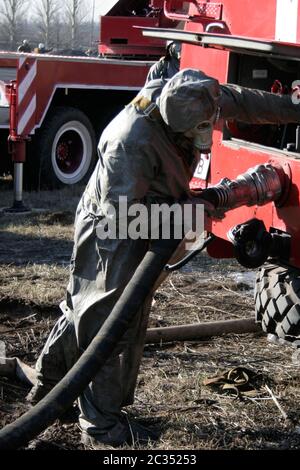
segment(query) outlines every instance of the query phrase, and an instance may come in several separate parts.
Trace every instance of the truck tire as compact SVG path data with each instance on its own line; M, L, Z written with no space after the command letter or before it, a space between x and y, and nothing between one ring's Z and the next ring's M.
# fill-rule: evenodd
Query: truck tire
M300 346L300 271L296 269L277 266L269 264L261 267L257 275L255 289L255 301L256 321L261 323L262 329L267 333L272 334L283 340L287 341L298 347Z
M36 158L40 167L38 185L50 189L62 187L65 185L73 185L79 183L85 183L93 170L96 158L96 140L94 130L91 123L86 115L81 111L72 107L57 107L51 112L39 133L36 140L35 149Z

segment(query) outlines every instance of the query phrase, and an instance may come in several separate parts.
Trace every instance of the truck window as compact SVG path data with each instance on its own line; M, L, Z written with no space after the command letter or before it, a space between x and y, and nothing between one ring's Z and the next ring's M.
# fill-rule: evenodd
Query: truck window
M282 59L235 53L231 52L229 58L228 77L227 82L241 85L250 88L254 88L276 93L289 94L291 91L292 83L300 77L300 62L289 59ZM282 125L278 126L274 125L252 125L237 121L227 121L224 127L223 138L226 141L243 141L246 145L253 144L268 147L282 151L300 154L300 127L295 124Z

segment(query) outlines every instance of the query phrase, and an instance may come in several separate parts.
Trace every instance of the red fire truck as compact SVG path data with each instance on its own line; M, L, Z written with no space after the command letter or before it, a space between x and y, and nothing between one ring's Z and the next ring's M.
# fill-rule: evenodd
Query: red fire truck
M25 169L27 184L30 180L34 186L57 187L64 184L74 184L86 180L95 163L97 142L101 131L122 106L129 102L143 85L150 65L165 53L165 42L160 39L143 37L142 31L134 26L152 27L175 26L178 21L165 18L163 10L163 0L119 0L115 1L103 2L103 16L100 16L99 57L83 57L4 52L0 52L0 174L11 170L11 161L15 162L15 181L21 190L22 164L26 159ZM8 136L12 159L8 157L7 144Z
M193 187L208 188L215 187L219 204L229 210L222 219L214 219L208 230L215 236L207 249L210 256L222 258L235 256L242 265L252 268L261 267L257 278L255 295L257 318L266 332L300 346L300 209L299 205L300 169L300 126L292 124L281 126L256 126L238 122L222 122L214 132L214 144L210 156L203 155L192 183ZM296 0L267 0L263 2L250 0L225 0L219 2L192 0L187 1L165 0L165 15L171 19L185 22L184 30L160 29L144 30L144 36L182 41L181 68L192 67L199 69L225 83L233 83L248 87L280 93L290 93L292 98L299 101L300 57L300 2ZM267 193L274 191L274 184L280 190L271 202ZM234 197L240 201L240 207L233 201ZM251 200L255 190L255 203Z

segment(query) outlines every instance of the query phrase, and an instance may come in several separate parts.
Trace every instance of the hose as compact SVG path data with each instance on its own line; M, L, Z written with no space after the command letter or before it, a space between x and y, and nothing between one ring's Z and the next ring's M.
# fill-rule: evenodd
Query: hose
M35 406L22 416L12 423L4 427L0 432L0 450L12 450L23 446L49 426L67 409L71 406L76 399L88 385L109 357L127 329L130 323L153 288L162 270L181 241L182 240L158 240L152 243L151 247L145 255L110 314L88 347L73 367L59 383Z
M172 265L168 264L165 267L165 271L170 272L172 272L181 268L184 266L193 259L196 255L200 253L216 238L213 234L211 234L203 241L202 246L192 251L182 259L176 263Z

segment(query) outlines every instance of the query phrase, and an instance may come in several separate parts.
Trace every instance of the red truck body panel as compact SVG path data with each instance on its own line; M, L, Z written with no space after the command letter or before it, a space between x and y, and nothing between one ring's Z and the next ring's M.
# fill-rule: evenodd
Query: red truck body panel
M138 24L139 28L137 28L137 21L135 17L108 17L104 16L100 18L100 24L101 36L98 50L101 55L118 55L135 56L144 55L146 49L149 56L156 56L163 55L165 48L164 44L160 39L147 38L143 37L141 28L146 27L160 27L160 17L151 17L139 18Z
M221 238L224 242L214 248L213 244L208 249L210 255L218 257L232 256L232 251L229 247L227 234L231 228L253 218L257 218L263 221L267 229L271 227L284 231L291 235L291 252L289 263L300 268L300 197L299 193L300 179L300 154L290 152L249 142L241 138L237 139L224 137L224 123L220 123L214 134L214 144L212 149L210 170L206 180L193 180L193 186L205 187L219 183L222 178L226 177L232 179L259 164L270 162L276 162L290 169L292 182L288 196L283 206L279 208L274 203L270 203L265 206L244 207L232 210L227 213L224 219L213 221L211 229L214 234ZM246 36L257 39L274 40L281 44L299 44L300 38L300 6L298 1L289 2L292 12L287 7L284 11L284 3L280 0L267 0L263 2L250 0L239 1L231 0L223 0L221 21L227 34ZM231 52L187 44L183 44L181 68L192 67L197 68L225 83L232 79L230 56ZM185 30L202 33L212 21L206 19L201 22L199 18L186 23ZM261 80L253 80L250 87L261 88ZM243 84L244 76L242 76L234 82ZM246 60L249 64L254 56L249 54ZM190 12L194 11L195 5L191 5ZM277 75L273 78L280 78L280 68ZM238 60L242 60L238 53ZM217 32L223 32L221 28ZM295 80L300 77L294 76ZM294 18L292 13L296 14Z
M151 61L137 61L91 58L83 58L52 56L33 54L12 54L0 52L0 72L2 66L9 67L16 70L17 91L18 97L17 120L19 124L18 134L25 136L34 134L35 130L42 125L45 116L51 104L55 91L60 88L64 89L105 90L139 90L144 84ZM9 127L8 121L3 127Z
M25 82L33 67L35 68L33 81L26 84L27 92L30 96L27 99L27 106L35 93L36 97L36 108L35 113L34 126L30 132L25 130L19 134L29 134L33 133L35 128L40 126L43 121L44 116L50 106L53 94L59 88L69 89L74 88L78 89L129 90L139 90L145 81L146 76L149 68L149 63L132 61L91 58L84 59L62 58L50 56L46 57L32 56L25 58L25 62L19 61L18 77L17 80L19 87ZM28 65L27 74L24 75L24 66ZM22 114L18 117L22 119ZM23 107L20 112L24 111Z

